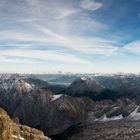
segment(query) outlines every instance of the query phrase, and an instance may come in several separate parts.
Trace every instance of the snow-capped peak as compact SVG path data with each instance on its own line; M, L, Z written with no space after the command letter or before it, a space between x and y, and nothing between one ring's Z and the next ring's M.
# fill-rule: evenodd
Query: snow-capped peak
M0 77L0 88L4 89L5 90L10 90L19 80L23 78L23 76L22 75L14 74L1 74Z
M19 89L23 89L23 88L28 91L32 90L34 86L34 85L29 83L24 80L26 77L18 74L1 74L0 77L0 88L6 91L10 91L13 87L15 87Z
M26 82L25 83L25 87L27 90L28 91L32 90L34 86L32 83L32 85Z

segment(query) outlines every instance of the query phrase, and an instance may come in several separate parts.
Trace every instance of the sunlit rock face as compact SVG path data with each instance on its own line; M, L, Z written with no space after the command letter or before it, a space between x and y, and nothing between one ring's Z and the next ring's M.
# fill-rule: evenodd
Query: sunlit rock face
M0 140L50 140L50 138L49 138L45 136L44 136L43 132L42 132L38 130L24 125L20 125L13 122L7 114L1 107L0 110Z

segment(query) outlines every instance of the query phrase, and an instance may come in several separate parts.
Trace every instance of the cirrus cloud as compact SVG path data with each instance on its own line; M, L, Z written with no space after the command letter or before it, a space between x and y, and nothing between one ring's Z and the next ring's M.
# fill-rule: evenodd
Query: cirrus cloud
M103 5L103 4L94 0L83 0L81 3L81 7L87 10L95 11L96 10L104 6Z

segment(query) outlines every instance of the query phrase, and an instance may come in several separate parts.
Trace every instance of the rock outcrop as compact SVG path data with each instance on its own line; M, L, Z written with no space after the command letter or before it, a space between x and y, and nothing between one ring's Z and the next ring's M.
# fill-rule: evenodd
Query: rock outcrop
M50 140L50 138L49 138L45 136L44 136L43 132L42 132L38 130L27 126L14 123L7 114L1 107L0 109L0 140Z

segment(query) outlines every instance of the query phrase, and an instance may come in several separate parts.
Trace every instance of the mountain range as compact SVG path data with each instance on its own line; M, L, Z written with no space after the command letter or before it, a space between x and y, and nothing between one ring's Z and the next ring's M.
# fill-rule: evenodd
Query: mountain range
M127 129L131 126L132 130L137 133L127 132L128 139L131 139L131 135L136 137L140 129L138 125L140 118L140 106L139 102L140 92L140 75L120 75L122 74L114 75L98 75L72 76L73 82L69 85L54 83L35 78L28 75L10 74L0 74L0 105L2 112L6 111L12 120L8 119L10 125L11 121L13 125L9 127L14 127L16 132L18 128L17 135L13 134L9 134L15 137L22 137L20 130L22 125L26 125L24 130L26 136L28 130L33 130L40 135L41 138L36 138L29 139L25 137L24 139L31 140L45 140L45 136L43 136L43 132L47 136L54 140L81 140L92 139L90 140L107 138L111 140L116 136L119 140L125 132L125 125ZM1 134L1 140L9 140L4 138ZM64 76L65 80L71 76ZM98 132L97 130L102 130L103 133ZM114 131L118 131L115 136ZM57 76L57 80L59 80L59 76ZM29 135L33 135L30 132ZM111 127L113 131L110 130ZM119 131L119 127L121 128Z
M82 77L77 79L68 87L63 91L59 93L63 94L62 93L76 97L80 97L87 96L93 99L93 100L97 100L110 99L114 101L121 98L128 98L136 100L138 102L140 102L140 93L139 95L140 89L140 77L139 75L135 75L131 74L133 75L116 75L104 76L99 75L99 76L86 77Z

